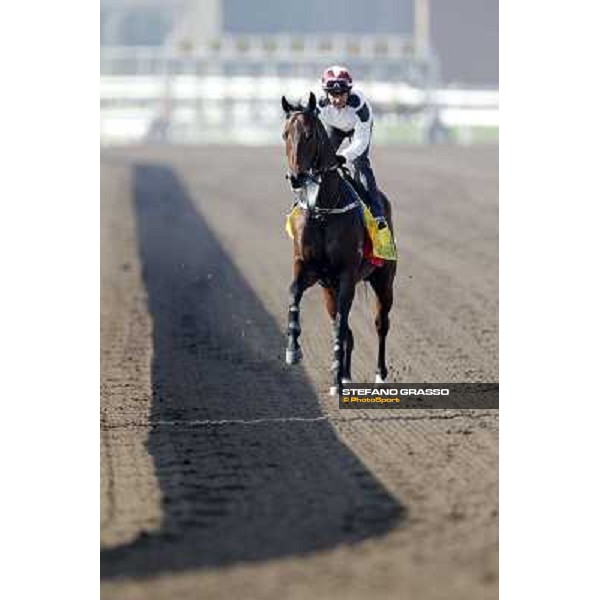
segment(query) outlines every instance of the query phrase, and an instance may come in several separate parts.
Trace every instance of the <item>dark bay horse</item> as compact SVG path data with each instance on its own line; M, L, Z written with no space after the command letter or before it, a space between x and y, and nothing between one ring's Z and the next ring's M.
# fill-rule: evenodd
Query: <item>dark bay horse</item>
M293 365L303 358L298 340L301 333L299 311L300 301L305 291L319 281L323 287L325 304L333 325L333 380L330 392L335 395L342 384L351 382L351 359L354 343L353 335L348 322L357 282L367 280L374 290L376 297L375 324L379 340L377 367L375 383L385 382L388 373L385 356L386 338L389 328L389 315L393 302L393 286L396 270L396 261L385 261L383 266L377 268L364 258L363 253L366 233L360 209L353 194L348 192L348 184L340 174L335 152L316 110L316 98L312 92L307 106L289 104L284 95L282 105L286 118L283 135L289 171L288 176L295 191L304 201L300 204L301 209L291 223L293 236L293 281L290 287L290 297L286 362ZM388 198L380 191L388 224L392 227L391 208Z

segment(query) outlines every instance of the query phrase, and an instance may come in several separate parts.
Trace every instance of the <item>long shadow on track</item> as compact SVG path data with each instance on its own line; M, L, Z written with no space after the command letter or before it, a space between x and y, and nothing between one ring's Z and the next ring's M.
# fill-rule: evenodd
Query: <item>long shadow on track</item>
M401 520L406 512L339 439L327 420L312 420L323 416L314 390L301 368L285 369L282 359L284 341L279 329L196 210L174 171L162 165L139 165L135 173L135 199L139 245L150 314L153 321L152 409L147 443L162 496L163 523L158 531L143 532L131 543L101 551L102 578L151 576L162 572L217 566L302 554L383 534ZM284 420L298 416L308 421ZM235 219L235 215L223 214L223 219ZM239 421L268 420L252 424Z

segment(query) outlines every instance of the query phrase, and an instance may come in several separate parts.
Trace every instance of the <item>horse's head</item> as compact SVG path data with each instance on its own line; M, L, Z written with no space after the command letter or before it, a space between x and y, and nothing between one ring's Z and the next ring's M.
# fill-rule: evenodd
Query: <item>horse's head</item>
M319 150L322 145L322 134L320 130L316 107L316 96L311 92L307 107L301 104L291 105L283 95L282 100L282 107L287 116L282 137L285 142L290 179L293 187L299 187L311 169L318 167L319 157Z

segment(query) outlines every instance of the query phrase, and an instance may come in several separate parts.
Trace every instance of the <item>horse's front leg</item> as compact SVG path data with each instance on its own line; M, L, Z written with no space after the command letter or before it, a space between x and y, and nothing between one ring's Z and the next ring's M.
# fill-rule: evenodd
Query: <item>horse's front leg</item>
M343 380L350 365L350 357L346 356L346 352L351 353L352 347L348 344L349 330L349 316L355 293L355 277L353 272L348 272L343 274L340 278L339 289L337 295L337 313L334 325L333 348L333 360L332 367L333 381L330 390L330 394L334 395L338 393Z
M342 349L342 375L341 380L342 384L351 383L351 357L354 345L352 330L348 326L346 338L346 342ZM326 310L331 319L333 335L335 338L337 330L337 321L338 305L336 291L333 287L327 287L323 289Z
M300 318L300 302L305 291L314 282L310 276L305 262L300 259L295 259L294 264L294 278L289 290L290 296L290 302L288 312L287 343L286 352L286 363L289 365L297 364L302 358L302 352L298 339L301 333Z

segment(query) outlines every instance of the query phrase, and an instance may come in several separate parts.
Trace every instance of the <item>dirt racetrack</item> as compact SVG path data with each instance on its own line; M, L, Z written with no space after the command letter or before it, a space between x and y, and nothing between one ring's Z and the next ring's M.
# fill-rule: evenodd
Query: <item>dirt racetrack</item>
M102 240L101 549L102 597L106 599L245 598L250 599L377 598L481 600L498 596L498 411L339 411L326 392L329 386L330 327L317 286L306 294L302 306L304 363L292 368L283 365L288 286L290 282L290 245L282 226L289 200L281 148L205 147L196 149L150 147L104 150L101 157ZM400 256L388 349L390 382L498 382L498 149L443 147L438 148L379 148L374 157L375 174L392 202ZM377 343L370 306L374 295L359 288L350 320L356 340L352 378L357 382L373 380Z

